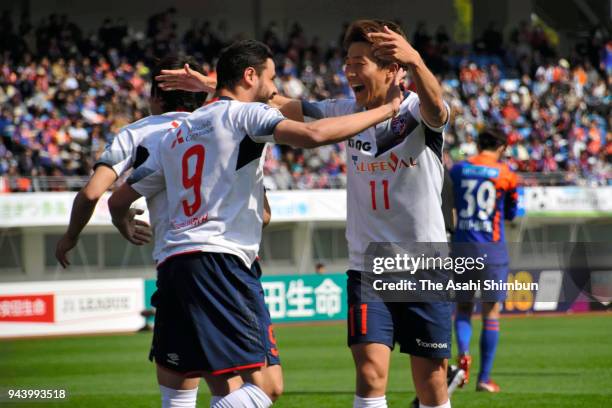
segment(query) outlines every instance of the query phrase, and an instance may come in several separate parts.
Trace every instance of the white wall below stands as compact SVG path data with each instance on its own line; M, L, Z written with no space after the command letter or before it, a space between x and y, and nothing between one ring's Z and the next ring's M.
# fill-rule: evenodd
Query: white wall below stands
M141 315L144 305L144 281L140 279L105 279L103 280L91 280L50 282L6 283L0 284L0 337L33 336L44 335L136 331L144 326L144 319Z

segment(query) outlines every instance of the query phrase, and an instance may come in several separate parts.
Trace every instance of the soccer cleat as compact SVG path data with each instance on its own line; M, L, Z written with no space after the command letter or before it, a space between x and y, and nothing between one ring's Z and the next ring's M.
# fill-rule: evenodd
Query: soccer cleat
M463 370L453 365L449 365L447 371L447 378L448 394L449 398L456 388L462 384L464 379L465 374ZM411 402L410 408L419 408L419 401L417 397Z
M470 370L471 362L472 364L472 359L470 355L466 354L458 356L458 365L461 370L463 370L464 374L464 378L462 382L459 386L459 387L463 387L464 385L469 383Z
M465 379L465 371L462 369L454 365L449 365L447 372L447 378L448 392L449 398L453 392L459 387L463 386Z
M495 393L500 392L500 387L496 383L489 379L488 381L479 381L476 386L476 391L480 391L487 392Z

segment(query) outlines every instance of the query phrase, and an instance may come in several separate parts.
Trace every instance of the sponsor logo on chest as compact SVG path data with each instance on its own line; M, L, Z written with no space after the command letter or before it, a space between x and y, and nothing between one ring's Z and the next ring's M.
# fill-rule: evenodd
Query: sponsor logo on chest
M186 134L183 133L183 129L179 129L175 134L175 138L172 142L171 149L173 149L178 145L188 142L194 141L207 135L214 131L214 127L211 122L212 121L207 120L197 126L195 126L189 130ZM175 122L171 123L174 127Z
M360 160L359 156L353 154L351 157L353 164L358 172L374 173L381 172L390 172L394 173L415 167L418 165L416 159L412 157L402 158L392 152L387 159L368 161Z
M371 142L357 139L357 141L353 138L348 140L348 146L355 149L362 151L367 152L371 151L372 147L372 146Z

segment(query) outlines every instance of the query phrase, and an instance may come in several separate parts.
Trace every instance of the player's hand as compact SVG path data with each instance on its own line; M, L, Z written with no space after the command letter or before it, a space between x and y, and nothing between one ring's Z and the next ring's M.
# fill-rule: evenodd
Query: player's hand
M386 103L390 104L393 110L393 116L396 116L399 112L400 106L403 99L403 92L400 86L401 81L402 81L406 74L404 70L400 68L396 74L394 81L394 85L390 87L386 97Z
M373 46L373 55L378 58L396 62L401 65L407 66L416 65L422 61L420 54L410 45L406 39L399 34L391 30L386 26L384 26L383 32L369 33L368 37L374 41Z
M65 268L70 265L70 263L67 257L67 253L75 247L78 241L78 237L74 239L66 234L64 234L57 244L55 254L56 258L63 268Z
M135 209L131 208L124 219L112 219L113 223L125 239L135 245L139 246L150 242L152 237L151 227L144 221L135 219L135 215L140 215L145 212L141 209Z
M216 89L216 80L191 69L187 63L183 69L161 70L159 75L154 78L159 82L159 86L162 90L167 91L180 90L192 92L201 92L214 93Z

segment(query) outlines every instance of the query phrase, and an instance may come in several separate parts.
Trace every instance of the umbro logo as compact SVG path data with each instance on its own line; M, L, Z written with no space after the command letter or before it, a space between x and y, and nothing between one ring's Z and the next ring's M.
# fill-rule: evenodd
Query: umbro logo
M167 362L174 365L178 366L179 362L180 359L178 354L174 353L168 353L167 356Z

